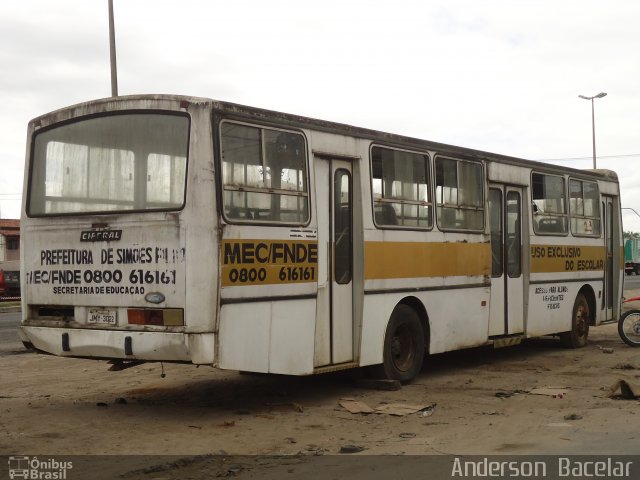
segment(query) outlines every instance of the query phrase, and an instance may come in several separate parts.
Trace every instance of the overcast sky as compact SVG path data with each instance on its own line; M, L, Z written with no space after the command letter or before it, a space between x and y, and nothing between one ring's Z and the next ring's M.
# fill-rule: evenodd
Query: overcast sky
M535 160L548 160L577 168L592 168L591 104L577 95L593 96L602 91L609 95L595 101L598 167L617 170L622 186L622 205L640 211L640 13L640 1L543 0L533 1L430 0L216 1L114 0L119 84L119 94L170 93L193 95L257 106ZM110 96L107 0L23 0L1 3L0 20L0 215L5 218L19 218L27 122L33 117L78 102ZM640 232L640 218L623 209L624 229Z

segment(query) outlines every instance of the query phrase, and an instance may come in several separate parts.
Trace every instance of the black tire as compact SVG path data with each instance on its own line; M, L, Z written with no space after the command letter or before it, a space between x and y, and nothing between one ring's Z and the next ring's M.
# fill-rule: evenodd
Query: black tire
M571 331L560 333L560 338L562 345L568 348L580 348L585 346L587 342L591 317L589 304L584 294L579 293L576 298L572 312L572 316Z
M405 383L415 378L421 370L425 353L425 345L423 328L419 317L414 309L401 303L394 310L389 321L384 338L383 364L378 366L377 373L385 378L399 381Z
M623 341L630 346L635 347L640 347L640 310L629 310L622 315L618 323L618 333Z

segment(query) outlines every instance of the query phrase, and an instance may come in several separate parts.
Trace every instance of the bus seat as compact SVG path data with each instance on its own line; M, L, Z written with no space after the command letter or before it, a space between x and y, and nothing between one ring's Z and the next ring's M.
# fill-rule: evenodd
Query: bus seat
M227 217L231 219L236 219L240 220L249 219L253 219L253 216L247 209L233 206L229 208L227 213Z
M375 208L375 220L376 224L381 225L398 225L397 216L395 210L392 205L386 204L382 204Z

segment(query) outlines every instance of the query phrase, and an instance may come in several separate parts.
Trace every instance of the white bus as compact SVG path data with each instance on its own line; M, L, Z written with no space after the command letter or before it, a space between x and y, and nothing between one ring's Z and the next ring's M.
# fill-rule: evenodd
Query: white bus
M614 172L571 169L313 119L207 99L166 95L146 95L103 99L72 106L36 118L29 123L22 221L22 340L31 348L57 355L111 360L123 367L146 361L190 362L234 370L302 375L370 365L387 378L409 381L420 371L424 355L489 344L500 346L518 343L523 338L557 334L565 345L578 348L586 343L590 326L617 320L621 309L623 266L619 183Z

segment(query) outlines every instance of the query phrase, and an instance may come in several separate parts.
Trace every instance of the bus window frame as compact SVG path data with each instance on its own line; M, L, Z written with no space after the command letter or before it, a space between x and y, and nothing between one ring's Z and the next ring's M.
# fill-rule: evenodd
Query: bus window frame
M189 170L191 147L192 119L188 112L162 109L150 109L129 109L105 112L78 116L35 129L31 136L29 150L29 164L27 184L27 196L24 211L28 218L42 218L90 216L105 215L137 214L141 213L150 214L168 212L179 212L185 209L187 202ZM179 116L188 119L186 159L185 157L184 190L182 204L173 208L135 209L101 211L81 212L71 212L35 214L31 213L31 207L35 146L35 142L38 135L53 129L76 123L97 118L112 117L123 115L137 115L150 114Z
M214 159L217 171L216 178L216 195L219 214L226 224L237 225L292 227L306 227L310 225L313 217L312 204L312 188L310 171L312 167L307 136L303 130L268 122L257 122L247 118L228 115L221 115L214 110L212 114L212 122L214 134ZM222 142L221 128L224 123L232 123L262 130L267 129L302 135L305 150L304 155L306 172L305 177L307 188L303 194L294 195L288 194L292 197L302 197L307 199L307 217L305 222L286 222L271 220L264 220L229 218L225 212L224 196L225 188L223 175ZM269 194L273 193L280 194L282 190L247 187L244 191Z
M530 186L531 214L530 216L534 235L539 236L567 237L571 235L569 207L568 200L568 176L564 174L554 173L549 173L544 171L532 169L530 173ZM566 223L566 230L562 232L540 232L536 220L536 215L534 211L534 188L533 177L535 174L561 178L563 181L563 198L565 209L565 213L560 214L556 213L544 213L540 214L559 218L564 218Z
M435 222L439 231L446 232L468 233L475 234L482 234L486 232L487 228L487 207L488 183L485 161L469 159L461 156L435 153L433 160L433 170L434 194ZM436 163L439 159L450 160L458 162L464 162L479 165L481 169L482 178L481 185L482 190L481 199L481 207L475 208L462 208L458 205L456 208L459 210L472 211L481 211L483 224L482 229L457 228L445 227L441 226L439 221L440 217L438 213L438 207L445 207L449 204L438 204L437 194Z
M433 231L435 224L435 205L433 183L433 162L432 155L426 151L416 150L374 142L369 145L369 178L371 198L371 212L373 224L377 229L384 230L421 231ZM429 202L408 201L403 199L387 198L381 196L379 203L386 204L400 203L404 205L427 206L431 208L431 220L429 225L424 227L386 224L377 224L375 217L375 213L376 201L374 197L373 176L373 149L374 147L414 154L426 157L428 178L427 181L427 195L430 200Z
M574 237L593 238L602 238L603 230L601 204L602 200L602 196L600 191L600 187L597 181L582 179L583 178L568 176L567 186L568 192L567 196L569 203L568 207L569 226L569 230ZM597 217L589 217L582 215L574 215L571 206L571 196L570 181L577 181L583 183L590 183L595 184L598 195L597 203L598 215ZM575 218L582 220L599 220L599 230L598 234L578 233L574 232L571 220Z
M339 285L349 285L353 280L354 268L353 251L353 176L351 171L345 168L337 168L333 175L333 213L332 211L333 222L331 229L334 248L333 256L334 260L333 271L333 281ZM348 194L348 200L347 204L349 214L344 225L340 222L344 219L338 214L342 210L343 203L337 204L338 199L336 196L338 185L338 175L341 175L340 179L347 178ZM338 254L343 252L338 250L338 240L336 236L338 226L345 226L348 231L348 242L346 252L348 255L348 264L342 261L344 256ZM348 278L338 278L338 274L348 272ZM348 266L348 271L344 268Z

